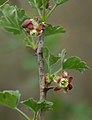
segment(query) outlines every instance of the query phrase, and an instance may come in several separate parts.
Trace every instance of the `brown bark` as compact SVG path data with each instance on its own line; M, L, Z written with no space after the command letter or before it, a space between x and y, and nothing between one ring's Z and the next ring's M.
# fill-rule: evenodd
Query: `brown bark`
M39 78L40 92L40 100L42 100L46 99L46 95L45 86L45 76L44 65L43 54L42 50L44 43L44 30L39 38L39 40L37 52L38 61L39 73ZM45 120L45 113L44 109L41 109L40 116L40 120Z

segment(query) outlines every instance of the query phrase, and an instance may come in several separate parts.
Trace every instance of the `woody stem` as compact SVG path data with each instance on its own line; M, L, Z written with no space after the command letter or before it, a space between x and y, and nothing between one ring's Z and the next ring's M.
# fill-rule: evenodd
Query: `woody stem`
M44 44L44 29L42 33L39 37L39 40L37 52L38 61L39 73L39 78L40 92L40 100L42 100L46 99L46 95L45 86L45 73L44 66L43 53L42 49ZM42 107L40 114L40 120L45 120L45 111Z

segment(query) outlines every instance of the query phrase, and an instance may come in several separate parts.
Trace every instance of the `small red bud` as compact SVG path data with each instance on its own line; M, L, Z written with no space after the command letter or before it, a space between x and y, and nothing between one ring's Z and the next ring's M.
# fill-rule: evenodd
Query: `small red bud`
M26 27L29 28L31 30L35 29L34 28L33 24L31 23Z
M31 20L25 20L22 24L23 29L24 28L28 28L27 27L31 22L32 24Z
M48 3L46 5L46 9L47 9L51 10L51 6L49 0Z
M37 28L36 29L37 31L41 31L42 29L42 24L39 24Z

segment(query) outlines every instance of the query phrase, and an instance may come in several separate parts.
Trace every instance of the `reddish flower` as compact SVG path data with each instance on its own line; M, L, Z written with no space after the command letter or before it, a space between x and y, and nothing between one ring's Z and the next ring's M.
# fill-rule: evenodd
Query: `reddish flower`
M25 28L26 32L30 34L31 35L37 36L41 34L43 29L44 29L45 24L39 21L39 18L38 17L33 19L28 20L28 19L23 22L22 27Z
M71 83L73 79L73 77L68 77L68 73L64 71L61 73L61 77L60 75L57 80L54 81L59 84L57 85L59 86L54 87L54 91L57 91L61 89L62 88L66 93L67 91L72 89L72 84Z

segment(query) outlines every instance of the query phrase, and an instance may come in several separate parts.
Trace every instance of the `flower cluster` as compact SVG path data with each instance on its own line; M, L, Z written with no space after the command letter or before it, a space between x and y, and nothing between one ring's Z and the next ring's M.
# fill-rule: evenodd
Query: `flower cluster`
M40 22L38 17L37 17L33 19L28 19L23 22L22 25L22 26L26 31L28 33L31 35L37 36L41 34L45 26L46 25L42 22Z
M53 81L58 84L58 85L54 87L54 91L57 91L63 89L65 93L66 91L67 93L67 91L72 89L72 84L71 83L73 79L73 77L68 77L68 73L64 71L60 74L62 75L60 76L55 80Z

